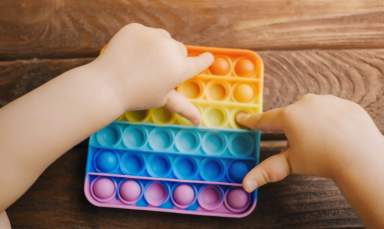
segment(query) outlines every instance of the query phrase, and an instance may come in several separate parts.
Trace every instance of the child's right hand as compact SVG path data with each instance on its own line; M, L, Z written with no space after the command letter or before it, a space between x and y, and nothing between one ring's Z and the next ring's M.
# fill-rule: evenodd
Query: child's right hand
M135 23L124 26L110 41L102 54L87 66L98 76L103 77L105 82L110 85L121 105L122 109L127 110L133 110L146 109L165 105L171 110L180 113L195 123L199 123L200 116L198 110L180 94L173 90L178 84L199 73L208 67L213 61L213 57L209 52L196 57L187 57L187 49L183 44L173 39L168 32L162 29L151 28Z
M362 175L362 168L366 171L372 168L382 167L384 163L384 138L366 111L358 105L352 102L329 95L306 95L299 101L289 106L268 111L260 115L244 114L239 114L237 118L239 123L247 127L267 131L283 131L287 136L289 148L283 152L267 159L257 166L244 178L243 184L246 191L252 191L256 188L267 183L281 180L291 173L297 174L323 176L337 180L349 174L357 179Z

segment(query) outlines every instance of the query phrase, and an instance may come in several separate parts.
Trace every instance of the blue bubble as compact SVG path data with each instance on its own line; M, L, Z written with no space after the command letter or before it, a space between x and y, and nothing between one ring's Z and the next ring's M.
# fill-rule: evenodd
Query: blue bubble
M198 170L196 161L192 158L184 157L179 157L174 161L173 165L174 171L175 176L180 179L194 179L197 174Z
M105 146L112 146L116 145L119 141L120 135L120 129L116 126L108 126L96 133L96 139L99 144Z
M96 155L96 161L95 159L96 164L96 168L102 172L110 172L116 169L118 165L118 159L116 154L112 152L108 151L104 151L99 153Z
M220 155L225 150L226 144L225 136L218 133L207 133L204 137L202 146L205 152L210 155Z
M201 175L205 180L210 181L220 181L224 175L224 164L218 159L205 159L202 163L201 172L200 170Z
M121 157L120 166L120 167L122 171L124 174L133 175L137 175L141 173L144 168L144 159L138 154L130 153L126 153Z
M153 177L166 177L169 173L171 169L171 165L170 161L167 157L158 155L152 155L147 158L147 165L146 163L148 173Z
M234 161L230 166L228 171L228 175L231 181L238 183L241 183L244 177L248 172L250 169L250 165L242 161Z

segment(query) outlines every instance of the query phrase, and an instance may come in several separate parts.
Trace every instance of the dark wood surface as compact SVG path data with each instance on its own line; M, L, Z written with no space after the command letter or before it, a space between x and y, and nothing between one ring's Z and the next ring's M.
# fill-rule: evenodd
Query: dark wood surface
M326 94L333 94L356 101L368 110L381 130L384 131L384 75L384 2L377 0L312 1L308 0L290 1L286 0L236 1L119 1L96 0L92 1L58 0L2 0L0 4L0 106L4 105L61 73L76 66L89 62L96 56L100 47L124 24L135 21L169 30L177 39L192 44L248 48L259 51L265 63L265 109L286 105L308 92ZM323 178L292 176L282 182L265 186L260 191L258 207L252 214L244 219L228 219L98 208L88 203L82 192L87 142L75 147L49 167L26 194L7 210L14 228L231 228L266 228L363 227L361 222L332 181ZM281 135L264 135L262 146L262 158L278 152L285 143Z

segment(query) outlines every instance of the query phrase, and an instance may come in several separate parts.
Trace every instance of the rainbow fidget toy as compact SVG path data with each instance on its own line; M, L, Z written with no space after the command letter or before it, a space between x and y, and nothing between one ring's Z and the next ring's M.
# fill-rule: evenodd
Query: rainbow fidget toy
M202 124L198 127L193 126L184 118L163 108L159 108L142 111L127 112L116 121L92 135L89 141L89 147L84 188L87 199L96 206L105 207L144 210L227 217L243 217L251 213L257 203L257 193L248 194L241 187L242 178L259 160L260 133L239 128L235 121L236 114L241 111L262 112L263 66L261 58L254 52L246 50L188 46L188 54L192 56L208 51L214 54L215 60L210 68L178 86L177 90L186 96L202 113Z

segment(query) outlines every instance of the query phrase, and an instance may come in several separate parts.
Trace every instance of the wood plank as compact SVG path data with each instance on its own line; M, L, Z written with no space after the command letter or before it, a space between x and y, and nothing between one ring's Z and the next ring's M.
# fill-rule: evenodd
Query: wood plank
M183 215L114 209L98 208L88 203L83 194L83 189L86 155L86 147L79 147L73 149L52 165L38 180L24 196L8 209L8 213L14 228L144 228L240 228L320 228L362 227L361 221L357 217L333 182L327 179L310 177L292 176L280 183L267 185L260 190L259 200L257 209L249 216L241 220L210 217L211 218ZM265 150L261 154L262 158L271 155L273 151Z
M384 48L384 0L325 0L321 1L303 0L292 1L286 0L254 0L240 1L234 0L222 1L218 0L212 1L128 1L118 0L114 1L98 0L88 1L66 0L22 0L18 1L4 0L0 2L0 59L8 59L37 57L44 58L54 58L95 56L102 45L123 25L132 22L138 22L155 27L161 27L168 30L178 39L185 43L227 47L238 47L258 49L348 48Z
M276 107L287 105L293 102L299 97L307 93L332 94L352 100L360 104L367 109L381 130L384 131L384 85L384 49L375 49L371 50L314 50L292 51L264 51L260 53L265 63L265 77L264 104L266 110ZM84 64L93 59L87 58L79 59L33 60L0 61L0 106L4 105L10 101L22 95L55 76L73 67Z

